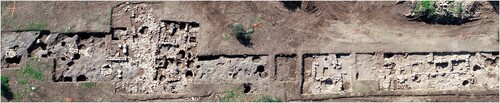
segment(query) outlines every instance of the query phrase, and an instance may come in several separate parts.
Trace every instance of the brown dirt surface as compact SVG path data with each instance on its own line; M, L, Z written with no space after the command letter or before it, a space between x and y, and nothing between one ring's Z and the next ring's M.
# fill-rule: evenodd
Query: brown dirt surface
M428 24L411 20L402 15L411 11L407 3L399 4L395 2L316 2L308 4L319 8L315 12L304 10L304 7L294 12L288 10L279 2L170 2L158 4L161 13L157 13L164 19L176 19L201 22L202 34L199 47L200 54L252 54L275 53L310 52L347 52L351 51L364 52L371 52L388 51L399 52L404 51L408 52L437 51L494 51L498 50L498 43L496 34L498 30L498 15L488 3L483 3L483 7L488 10L482 10L483 19L459 25ZM224 36L231 33L230 29L233 23L239 23L251 26L251 21L255 18L260 18L262 22L261 26L254 29L256 31L252 34L251 47L240 45L237 39L231 35L228 39ZM177 12L183 12L180 16Z
M51 1L40 1L34 2L20 1L16 1L14 9L14 1L2 1L1 4L2 27L2 31L20 31L37 29L38 30L49 30L52 32L68 33L81 32L109 32L110 27L111 13L111 6L117 2L100 2L78 1L57 1L59 2Z

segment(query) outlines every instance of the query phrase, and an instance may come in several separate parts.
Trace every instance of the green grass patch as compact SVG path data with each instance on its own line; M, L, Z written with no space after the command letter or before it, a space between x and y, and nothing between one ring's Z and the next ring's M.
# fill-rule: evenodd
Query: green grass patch
M48 24L45 22L31 22L25 25L21 26L19 26L15 27L15 31L39 31L48 30Z
M29 81L25 79L19 78L16 80L18 84L24 88L23 90L24 91L22 92L27 91L34 90L32 89L33 85L30 81Z
M40 62L38 58L34 57L31 57L29 61L24 64L20 70L20 71L17 72L17 74L20 74L21 78L28 77L30 79L38 80L39 81L43 81L44 79L44 71L42 71L46 68L50 68L52 66L49 64L45 64L44 62Z
M81 83L80 86L86 88L91 88L95 86L97 84L94 82L88 82L84 83Z
M25 64L22 65L20 69L13 70L14 75L13 76L16 80L16 82L20 87L19 91L13 91L16 93L12 93L13 99L16 101L23 101L22 99L27 95L25 94L30 93L37 90L38 89L33 90L32 87L40 87L43 83L45 79L45 74L44 70L47 70L44 68L51 68L53 64L50 64L50 62L41 61L40 62L38 58L35 57L31 57Z
M226 91L219 97L219 101L224 102L236 102L241 101L241 100L243 97L243 91L241 87L236 87L234 88Z
M2 16L1 23L1 28L4 29L9 26L13 24L14 24L16 16L10 17L12 16Z
M263 96L262 96L259 98L252 100L252 102L282 102L282 100L280 98L272 96L265 95Z
M24 91L20 92L14 93L14 99L18 101L21 101L24 97L26 95L26 91Z
M31 22L33 23L28 23L26 27L26 30L35 31L47 30L48 24L45 22Z
M13 99L16 101L23 101L23 99L26 95L28 93L31 91L32 84L31 82L27 80L22 77L20 77L16 79L18 85L19 85L24 89L20 89L20 90L15 92L14 94L13 92Z
M32 90L31 86L32 87L31 81L30 83L28 80L23 79L19 79L18 78L17 83L23 87L24 87L24 89L25 91Z
M29 81L28 81L24 79L17 79L17 83L20 84L20 85L25 87L29 87Z
M23 66L22 71L23 75L25 75L34 79L37 80L43 81L44 77L43 71L36 69L34 69L31 65L27 64Z
M222 102L246 102L246 100L242 100L245 98L245 94L243 92L243 88L241 87L234 87L234 88L224 91L219 97L219 101ZM250 99L251 102L281 102L282 100L280 98L273 96L264 95L257 98Z
M21 69L14 70L15 75L14 78L16 78L16 82L20 85L24 87L30 88L32 85L33 80L38 81L44 81L44 76L45 78L44 72L44 68L48 68L51 66L38 61L38 58L35 58L33 57L21 67Z

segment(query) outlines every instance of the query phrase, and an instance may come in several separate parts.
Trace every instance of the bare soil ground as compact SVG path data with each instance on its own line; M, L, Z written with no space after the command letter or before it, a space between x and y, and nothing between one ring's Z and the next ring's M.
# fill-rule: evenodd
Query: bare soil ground
M110 28L111 10L112 6L116 4L116 2L99 2L77 1L42 1L34 2L20 1L16 1L14 7L14 1L2 1L1 3L2 31L9 31L42 30L49 30L52 32L66 33L87 32L109 32Z
M397 4L394 2L316 2L311 4L319 9L315 12L309 12L301 8L294 12L287 10L280 2L180 2L162 4L163 9L159 16L164 16L163 18L167 19L196 20L201 21L203 30L199 48L200 54L250 54L273 53L312 52L347 52L351 51L364 52L391 51L476 51L484 50L487 51L493 51L498 50L498 43L496 34L498 30L498 15L488 3L483 3L482 19L461 25L451 25L429 24L412 21L402 15L411 11L407 3ZM256 28L251 41L253 45L250 48L243 45L235 45L239 42L233 36L226 40L223 34L229 34L232 23L241 23L245 25L251 25L250 21L255 18L262 18L262 25ZM183 12L183 15L176 15L175 12ZM179 7L173 5L187 5Z

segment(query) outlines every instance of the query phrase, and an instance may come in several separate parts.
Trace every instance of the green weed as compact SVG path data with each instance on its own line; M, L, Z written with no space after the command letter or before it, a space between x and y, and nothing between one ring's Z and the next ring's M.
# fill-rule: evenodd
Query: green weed
M242 24L236 23L235 23L232 28L233 33L235 34L238 39L243 40L250 40L250 38L251 34L255 31L254 30L250 28L251 29L245 30Z
M259 98L252 100L252 102L282 102L280 98L277 97L264 95L265 96L262 96Z
M245 98L245 94L243 92L243 88L241 87L236 87L231 89L230 89L223 92L221 96L219 97L219 101L222 102L238 102L247 101L242 99ZM249 101L253 102L279 102L283 101L279 98L274 96L263 95L258 98L254 98Z
M29 82L27 80L23 79L17 79L17 83L21 85L21 86L28 87L29 87Z
M25 29L25 30L32 31L38 31L47 30L48 24L45 22L31 22L33 23L28 23Z
M16 78L21 78L28 79L24 77L29 77L27 78L37 80L39 81L43 81L44 79L44 74L43 69L46 68L50 67L51 66L38 61L38 58L34 57L32 58L22 66L22 68L18 70L15 70L17 75L16 74Z
M19 26L17 26L13 29L16 31L39 31L48 30L48 24L44 22L31 22L25 25Z
M224 102L235 102L240 101L243 96L243 92L241 87L235 87L235 88L225 91L221 97L220 96L219 101Z
M80 86L86 88L90 88L95 86L97 84L94 82L88 82L84 83L81 83Z
M23 66L22 71L23 74L36 80L39 80L41 81L45 78L44 77L43 71L36 69L34 69L31 65L27 64Z
M48 68L52 66L51 64L46 64L46 62L38 61L38 58L34 57L32 57L20 68L22 69L17 69L13 71L15 74L13 78L16 78L17 83L23 88L15 93L11 94L16 101L22 101L22 100L26 95L26 94L37 90L32 90L32 87L38 87L44 80L44 68Z
M26 93L27 92L24 91L20 92L14 93L14 99L19 101L23 99L26 94Z
M11 17L9 16L3 16L1 20L1 28L3 29L7 27L12 24L14 24L16 16Z
M233 33L239 38L247 38L247 35L244 34L246 34L244 29L243 25L242 25L238 23L236 24L234 24L232 28Z
M21 79L19 78L15 81L17 81L17 83L23 87L24 87L24 91L28 91L33 89L31 87L33 86L30 81L29 81L25 79Z
M462 3L461 1L458 5L458 12L457 12L461 18L461 16L463 11Z
M435 8L434 3L434 1L427 0L423 0L423 1L417 3L417 7L416 5L414 12L415 11L418 13L420 13L420 15L426 14L435 15L436 6Z

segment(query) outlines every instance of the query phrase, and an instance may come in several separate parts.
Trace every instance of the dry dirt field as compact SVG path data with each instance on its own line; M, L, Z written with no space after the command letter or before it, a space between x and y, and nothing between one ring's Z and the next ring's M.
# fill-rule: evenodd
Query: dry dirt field
M101 1L1 1L1 50L2 102L74 102L95 102L99 101L114 102L144 101L151 102L179 101L200 102L232 101L253 102L286 101L294 102L309 101L342 102L405 102L411 101L430 102L499 102L499 18L498 1L487 1L461 2L458 11L466 11L460 15L474 12L473 19L458 23L447 23L420 21L408 16L415 12L415 5L424 5L424 2L399 1L300 1L293 2L265 1L252 2L246 1L219 1L215 2L197 1L141 2ZM240 40L235 32L235 24L242 24L245 34L250 34L250 40ZM443 4L435 3L440 7L450 6L453 2Z

